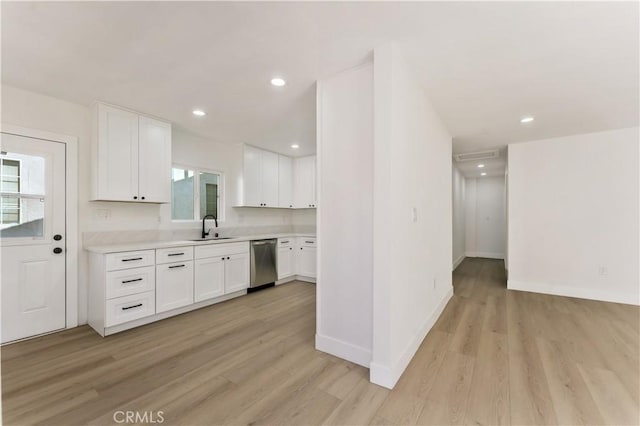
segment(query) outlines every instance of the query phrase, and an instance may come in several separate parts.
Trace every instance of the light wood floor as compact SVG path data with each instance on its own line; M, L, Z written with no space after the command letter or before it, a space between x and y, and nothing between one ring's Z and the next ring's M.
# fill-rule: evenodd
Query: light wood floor
M62 425L85 424L113 424L114 411L163 412L164 424L206 425L211 424L463 424L639 424L639 308L624 305L507 291L501 261L467 258L454 274L455 295L435 327L429 334L395 389L391 392L368 382L368 370L314 350L315 314L315 287L311 284L296 282L102 339L87 326L1 348L4 423L8 425L27 424Z

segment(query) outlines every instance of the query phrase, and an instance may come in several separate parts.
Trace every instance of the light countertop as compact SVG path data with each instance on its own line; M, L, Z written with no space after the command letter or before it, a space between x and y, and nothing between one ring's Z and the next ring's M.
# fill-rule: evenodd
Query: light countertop
M225 239L213 239L198 241L181 240L169 241L147 241L127 243L118 243L99 245L93 245L85 247L85 250L95 253L107 254L108 253L144 250L188 246L195 246L215 244L221 244L247 241L264 239L294 237L308 237L315 238L315 234L305 233L279 233L277 234L270 234L243 236L233 237Z

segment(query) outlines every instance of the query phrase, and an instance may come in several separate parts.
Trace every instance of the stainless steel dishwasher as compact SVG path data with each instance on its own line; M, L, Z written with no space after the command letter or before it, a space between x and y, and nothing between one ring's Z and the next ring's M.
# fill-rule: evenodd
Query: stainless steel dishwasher
M250 288L253 288L277 282L277 262L276 258L277 248L277 239L265 239L263 240L253 240L249 243L251 248L250 255Z

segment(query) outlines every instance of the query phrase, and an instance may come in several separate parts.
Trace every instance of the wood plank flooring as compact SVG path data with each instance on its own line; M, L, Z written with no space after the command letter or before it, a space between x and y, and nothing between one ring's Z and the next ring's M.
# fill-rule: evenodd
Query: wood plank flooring
M1 348L3 415L5 425L41 425L114 424L115 411L147 412L147 423L161 410L165 425L280 424L304 425L513 424L640 424L639 380L640 311L637 307L506 290L502 261L467 258L454 273L454 296L393 391L368 383L368 370L315 350L315 285L301 282L290 283L103 339L86 326Z

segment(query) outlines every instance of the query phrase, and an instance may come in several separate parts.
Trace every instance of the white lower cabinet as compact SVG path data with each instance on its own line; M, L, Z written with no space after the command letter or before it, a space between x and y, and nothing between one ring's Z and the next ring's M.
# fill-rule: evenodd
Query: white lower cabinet
M316 258L317 254L317 250L316 246L317 242L316 238L312 237L300 237L296 240L298 245L296 266L297 266L297 274L302 276L314 278L316 277L316 269L317 262Z
M90 326L103 336L115 333L242 295L250 285L250 243L245 241L164 248L108 253L90 252L90 274L88 320ZM279 238L277 257L278 279L299 276L303 279L316 277L316 239L310 237L298 238Z
M189 305L194 303L194 274L193 261L170 263L156 266L156 313L160 313L181 307Z
M201 301L244 290L249 287L249 242L222 244L221 245L196 247L195 255L196 259L195 270L195 302Z
M280 280L295 275L295 238L286 237L288 238L278 238L277 261L278 280Z
M205 300L210 299L224 295L225 270L224 257L213 257L209 258L199 259L195 261L195 278L194 282L195 302L199 302Z
M306 247L302 246L304 247L299 247L297 263L298 268L297 269L298 275L315 278L316 276L316 247Z
M226 257L225 264L225 294L231 293L246 289L249 287L249 253L241 253L239 254L233 254Z

